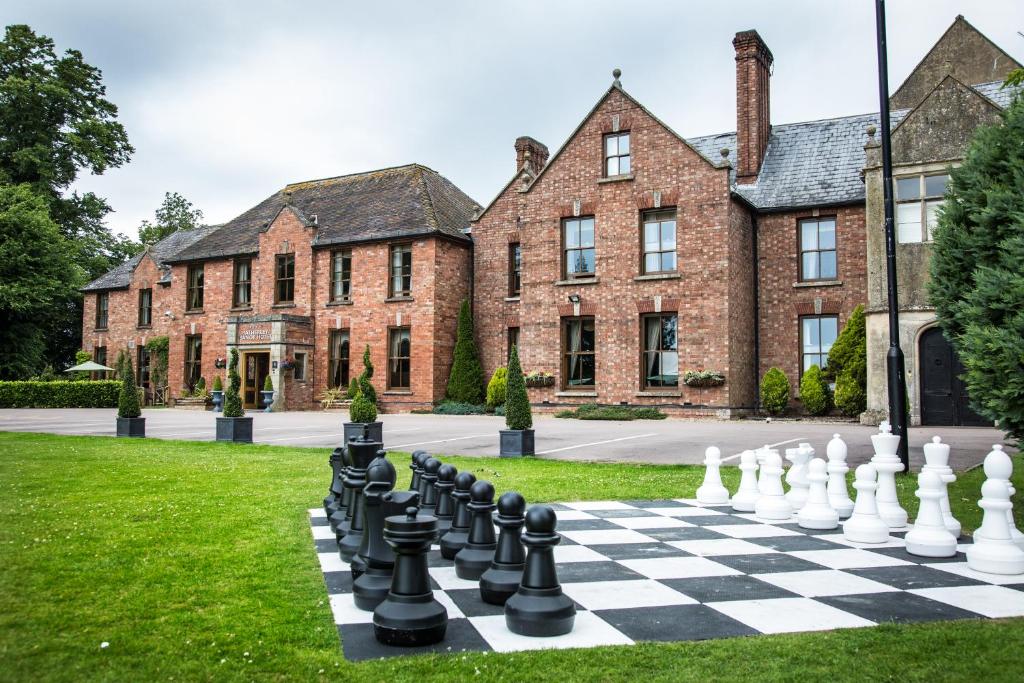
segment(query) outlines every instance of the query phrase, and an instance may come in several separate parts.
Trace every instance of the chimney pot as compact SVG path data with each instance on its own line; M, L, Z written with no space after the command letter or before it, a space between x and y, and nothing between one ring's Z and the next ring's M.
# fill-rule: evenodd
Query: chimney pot
M767 147L770 133L770 79L773 55L755 29L737 33L733 41L736 63L737 141L737 183L755 183Z
M526 167L532 175L536 176L544 166L548 160L549 154L548 148L543 144L536 140L528 136L523 136L516 139L515 143L516 155L516 173Z

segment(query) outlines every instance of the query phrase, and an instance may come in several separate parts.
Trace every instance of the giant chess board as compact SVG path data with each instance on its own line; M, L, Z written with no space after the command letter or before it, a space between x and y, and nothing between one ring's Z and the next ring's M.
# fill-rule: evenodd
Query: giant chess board
M576 602L578 611L573 632L553 639L518 636L506 628L502 607L482 602L477 583L457 578L453 562L443 559L436 544L428 557L436 599L446 606L450 620L445 641L427 648L399 648L382 645L374 638L371 612L360 611L352 601L350 567L340 559L323 508L310 510L313 536L346 659L355 660L428 652L499 651L620 645L644 641L679 641L870 626L883 623L1024 616L1024 576L983 575L968 568L961 544L955 557L936 559L908 555L900 532L891 534L889 543L869 546L846 541L841 530L813 531L799 528L795 520L768 524L757 521L753 514L736 514L727 506L702 506L692 499L642 501L580 502L555 505L562 542L553 550L563 591Z

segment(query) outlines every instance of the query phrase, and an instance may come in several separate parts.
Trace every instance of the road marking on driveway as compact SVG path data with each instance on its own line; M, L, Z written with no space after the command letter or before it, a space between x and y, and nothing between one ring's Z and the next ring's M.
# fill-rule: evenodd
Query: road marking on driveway
M340 440L343 435L335 432L327 432L329 433L311 434L313 435L283 437L271 439L260 439L258 443L265 443L283 441L288 441L304 439L312 439L316 438L335 439Z
M654 436L657 434L653 433L649 433L601 441L580 444L538 452L536 455L541 455L555 453L575 449L623 441Z
M453 441L463 440L488 436L493 436L493 432L488 433L451 438L428 441L403 444L389 446L388 450L397 449L413 446L437 443L443 443Z
M798 437L791 439L772 444L766 444L770 448L774 448L781 445L790 443L800 441L806 437ZM722 459L722 463L723 462L731 460L741 457L742 453L737 453L732 455Z

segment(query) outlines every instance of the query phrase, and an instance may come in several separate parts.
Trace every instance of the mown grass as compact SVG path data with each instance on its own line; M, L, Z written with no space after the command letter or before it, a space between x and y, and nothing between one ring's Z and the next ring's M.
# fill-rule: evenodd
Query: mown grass
M462 680L686 680L886 680L1017 679L1020 669L1024 620L970 621L688 643L530 653L403 657L354 665L343 660L309 533L306 509L320 505L328 482L325 450L258 446L0 433L0 680ZM700 467L603 464L451 457L445 460L493 481L499 491L516 488L531 501L692 496L703 474ZM968 529L981 520L974 503L983 475L978 470L964 475L954 488L953 508ZM900 496L913 515L913 480L901 479ZM403 485L408 482L407 454L394 454ZM738 474L730 467L723 472L726 484L734 489ZM1019 465L1016 488L1024 490Z

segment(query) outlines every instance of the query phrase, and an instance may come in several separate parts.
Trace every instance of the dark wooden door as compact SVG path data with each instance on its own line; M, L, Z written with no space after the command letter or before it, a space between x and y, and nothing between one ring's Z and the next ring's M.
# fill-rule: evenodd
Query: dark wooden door
M259 393L262 389L266 378L269 373L270 365L269 353L263 352L245 353L245 369L243 385L243 405L247 408L261 408Z
M939 328L931 328L922 334L919 344L921 384L921 412L923 425L969 426L990 426L991 422L980 416L970 407L968 394L960 377L966 370Z

